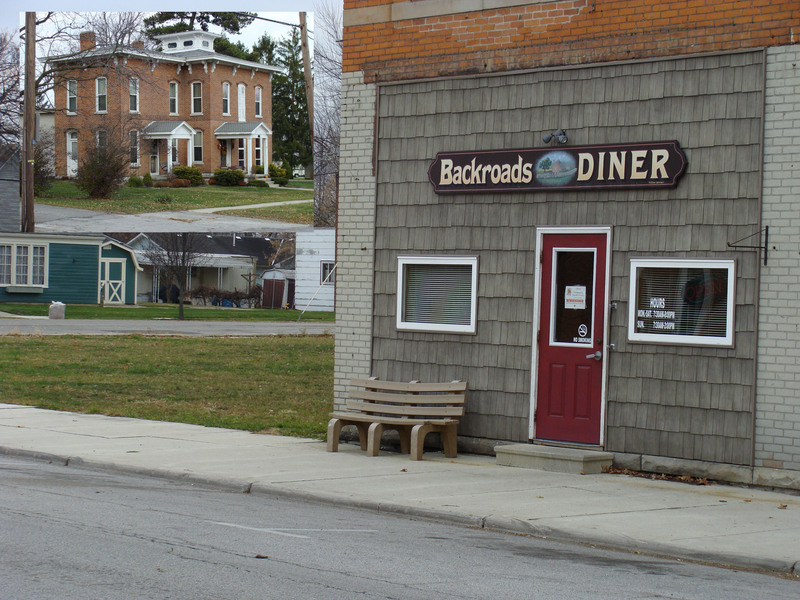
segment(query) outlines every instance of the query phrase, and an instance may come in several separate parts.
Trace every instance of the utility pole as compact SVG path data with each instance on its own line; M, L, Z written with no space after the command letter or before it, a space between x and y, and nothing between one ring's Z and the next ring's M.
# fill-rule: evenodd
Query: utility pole
M24 100L23 139L23 160L22 164L23 200L22 232L31 234L35 231L34 208L34 182L33 169L34 154L33 149L35 129L35 28L36 12L25 12L25 77Z
M300 12L299 17L301 37L301 44L304 67L305 84L308 110L311 148L314 149L314 126L313 93L313 78L311 70L310 56L307 31L306 16L306 12Z

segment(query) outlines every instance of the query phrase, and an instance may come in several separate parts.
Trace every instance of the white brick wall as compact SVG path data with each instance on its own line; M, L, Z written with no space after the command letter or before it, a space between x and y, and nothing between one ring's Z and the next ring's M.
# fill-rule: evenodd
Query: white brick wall
M351 378L370 376L375 212L375 180L373 166L374 131L377 89L375 85L363 83L363 73L343 73L342 84L339 209L337 220L337 234L338 238L337 257L336 335L335 344L334 401L336 408L341 408L344 402L348 383Z
M767 52L763 200L763 225L769 225L769 248L768 265L762 268L760 297L755 448L756 467L800 470L800 144L800 46L771 47Z

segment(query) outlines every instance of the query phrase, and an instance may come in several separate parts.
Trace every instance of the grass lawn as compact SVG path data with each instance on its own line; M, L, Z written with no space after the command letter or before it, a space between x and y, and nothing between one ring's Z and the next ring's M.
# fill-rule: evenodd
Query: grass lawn
M314 186L314 181L310 179L292 179L287 183L287 187L292 188L300 188L309 189L313 190Z
M124 319L143 320L159 318L178 318L178 306L173 304L142 304L134 306L108 306L71 304L66 307L65 315L67 319ZM184 306L184 320L200 320L271 321L296 321L302 313L298 310L262 309L246 309ZM49 305L45 303L33 304L9 303L0 303L0 311L25 316L48 316ZM302 321L335 322L334 312L309 311L302 314Z
M187 423L320 439L324 438L333 397L333 338L329 336L234 338L163 338L139 336L104 337L56 336L5 336L0 345L0 397L4 403L30 405L46 409Z
M313 199L313 189L262 188L242 186L228 187L208 185L186 188L135 188L123 187L110 199L92 199L78 189L72 181L53 181L51 188L43 195L36 198L37 202L53 205L118 213L136 214L141 213L244 205L271 202Z
M263 207L244 209L225 210L224 214L229 215L256 218L268 220L272 220L289 223L306 224L313 224L314 205L312 201L304 204L286 205L271 207Z

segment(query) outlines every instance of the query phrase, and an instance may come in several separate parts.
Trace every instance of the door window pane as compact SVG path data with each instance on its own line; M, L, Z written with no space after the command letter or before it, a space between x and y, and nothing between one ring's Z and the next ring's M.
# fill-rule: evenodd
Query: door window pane
M591 250L560 249L555 251L552 293L552 319L551 330L552 342L592 346L594 342L593 337L593 311L595 252Z

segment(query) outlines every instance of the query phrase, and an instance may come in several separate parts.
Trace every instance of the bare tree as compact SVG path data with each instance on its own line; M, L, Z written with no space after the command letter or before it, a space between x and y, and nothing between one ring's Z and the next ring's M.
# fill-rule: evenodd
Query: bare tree
M204 234L185 232L181 233L156 233L147 235L153 244L144 251L145 258L161 275L161 279L168 288L174 285L177 289L177 297L179 308L179 319L184 320L184 297L189 287L192 267L202 266L206 260L203 250Z
M18 147L20 142L20 132L22 108L22 94L20 86L20 61L19 48L15 41L13 32L0 32L0 146L7 147Z
M314 222L315 226L335 226L338 206L339 156L340 133L339 120L341 100L342 48L343 27L342 22L342 6L329 0L319 0L315 7L315 92L314 105L315 117L314 162L315 190Z

